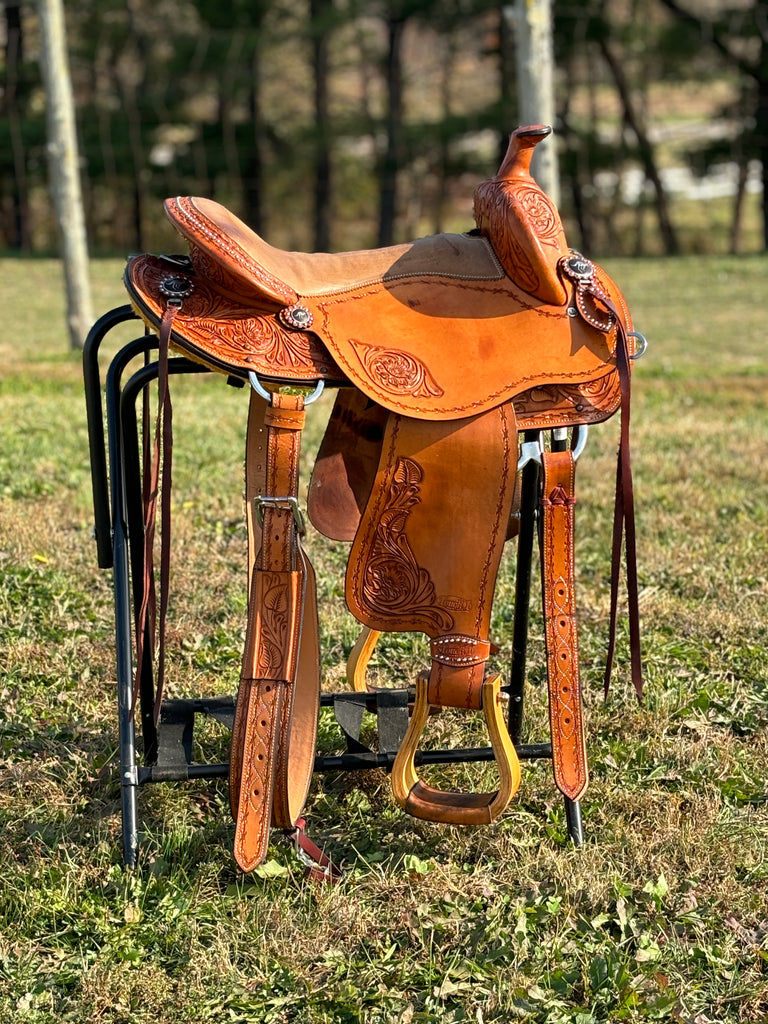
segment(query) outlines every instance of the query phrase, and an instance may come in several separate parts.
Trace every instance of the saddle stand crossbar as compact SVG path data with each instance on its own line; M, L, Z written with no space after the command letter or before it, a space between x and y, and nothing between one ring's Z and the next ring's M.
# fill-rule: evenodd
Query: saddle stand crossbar
M189 244L189 257L137 256L128 261L125 280L131 303L101 318L86 343L84 362L99 565L114 572L124 858L132 866L138 855L137 791L145 783L194 778L229 778L236 861L248 872L265 858L272 826L296 836L313 773L382 767L391 773L393 797L408 814L451 824L481 824L496 820L516 793L524 759L551 758L573 842L583 841L580 805L588 780L576 627L574 547L575 468L588 426L621 411L606 686L611 671L623 538L626 544L633 682L641 694L632 486L628 434L630 365L643 349L618 288L598 266L567 248L557 212L528 173L532 150L550 130L536 126L515 131L499 174L475 190L475 229L463 235L439 235L386 249L337 255L288 253L273 248L210 199L168 199L165 210ZM168 598L170 496L171 423L169 383L172 376L210 371L251 387L245 454L249 573L247 630L238 697L167 699L164 693L163 627ZM345 590L347 606L364 628L348 662L349 693L321 693L319 632L314 571L302 543L306 523L298 499L299 449L307 407L327 386L337 391L328 427L316 455L307 500L308 518L322 535L351 543ZM532 560L539 539L551 741L522 743ZM416 631L430 638L429 669L396 689L369 689L365 671L381 632ZM485 668L498 649L489 634L496 576L505 543L517 540L516 597L509 678ZM483 712L489 747L423 751L421 736L431 712L443 708ZM418 776L421 765L496 760L500 786L493 792L451 792L430 787ZM228 763L193 764L192 735L197 715L210 715L233 730ZM108 367L104 424L99 351L104 339L139 315L146 333L122 345ZM332 705L346 746L341 754L318 754L316 746L318 711ZM137 400L157 383L155 445L144 417L140 453ZM378 751L360 741L364 713L377 715ZM154 589L154 537L157 512L161 517L160 588ZM141 765L136 752L136 720L144 743Z

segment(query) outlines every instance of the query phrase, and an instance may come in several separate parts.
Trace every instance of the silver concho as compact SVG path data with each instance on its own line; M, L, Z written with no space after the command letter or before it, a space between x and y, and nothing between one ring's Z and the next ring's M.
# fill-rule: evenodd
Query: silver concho
M296 304L281 309L278 314L279 318L284 325L290 328L298 330L307 330L312 326L314 319L310 310L302 305Z
M594 266L591 261L586 258L579 253L574 251L571 255L562 258L561 263L564 271L568 277L575 281L590 281L594 275Z
M161 280L159 288L161 292L167 299L179 301L188 297L194 292L195 288L194 284L191 279L183 275L169 275Z
M567 310L567 316L573 317L579 314L592 326L605 333L609 333L613 328L615 321L613 314L608 310L602 309L596 304L608 298L603 288L596 277L594 264L579 253L572 250L568 256L561 257L558 264L564 275L574 282L576 307L570 306Z

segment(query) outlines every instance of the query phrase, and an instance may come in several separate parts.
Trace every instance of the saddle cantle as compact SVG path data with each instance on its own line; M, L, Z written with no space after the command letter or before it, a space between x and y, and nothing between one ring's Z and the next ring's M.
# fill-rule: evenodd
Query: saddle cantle
M500 676L484 672L493 647L489 635L492 595L513 506L518 431L590 424L604 420L628 399L632 325L622 294L602 269L568 249L558 212L529 174L532 150L551 130L536 125L514 132L500 172L475 190L476 228L464 234L441 234L378 250L337 254L284 252L269 245L229 211L209 199L179 197L165 201L166 214L189 243L189 258L142 255L128 262L125 283L138 312L161 333L161 348L169 344L215 370L269 385L252 405L248 435L248 496L263 516L263 540L249 509L251 578L248 639L234 731L230 773L237 859L247 870L265 856L269 823L289 827L300 813L311 772L319 679L313 573L301 546L296 498L298 447L304 400L280 395L280 385L325 382L341 387L317 458L307 503L311 520L326 536L353 541L347 570L346 603L368 630L365 651L380 630L421 630L431 639L431 671L417 681L416 709L393 771L393 792L406 811L435 820L476 823L496 818L518 787L520 772L501 712ZM573 605L573 457L564 452L544 472L543 536L553 549L544 574L555 780L569 799L578 800L587 783ZM496 793L458 794L434 790L419 780L414 764L418 739L431 705L484 710L502 781ZM631 482L628 458L623 461L623 494ZM619 526L631 502L620 502Z

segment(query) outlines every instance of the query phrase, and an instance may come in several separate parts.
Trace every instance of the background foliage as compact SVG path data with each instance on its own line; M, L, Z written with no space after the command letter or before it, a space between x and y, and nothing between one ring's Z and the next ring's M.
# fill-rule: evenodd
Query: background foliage
M176 241L160 215L160 200L177 193L210 195L230 206L277 245L303 249L340 249L381 244L471 222L471 192L477 180L493 173L507 135L516 124L513 6L487 0L84 0L67 6L70 51L79 115L90 238L98 250L171 249ZM764 248L767 233L760 198L768 145L768 42L765 0L625 0L555 1L557 130L566 220L572 242L593 254L749 250ZM4 6L0 119L0 247L38 252L50 250L56 236L46 189L44 101L39 75L36 7L30 0L7 0Z

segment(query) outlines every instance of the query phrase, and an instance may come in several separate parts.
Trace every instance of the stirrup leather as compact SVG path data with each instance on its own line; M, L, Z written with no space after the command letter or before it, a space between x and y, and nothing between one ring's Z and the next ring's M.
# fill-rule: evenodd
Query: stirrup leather
M415 702L408 730L395 759L391 777L392 790L396 801L407 813L422 819L451 824L487 824L499 817L517 791L521 776L520 763L506 726L501 695L501 676L495 673L482 683L482 707L499 773L500 783L498 790L490 793L474 793L443 791L428 786L419 779L415 764L418 743L429 715L430 707L427 698L427 678L417 677Z

